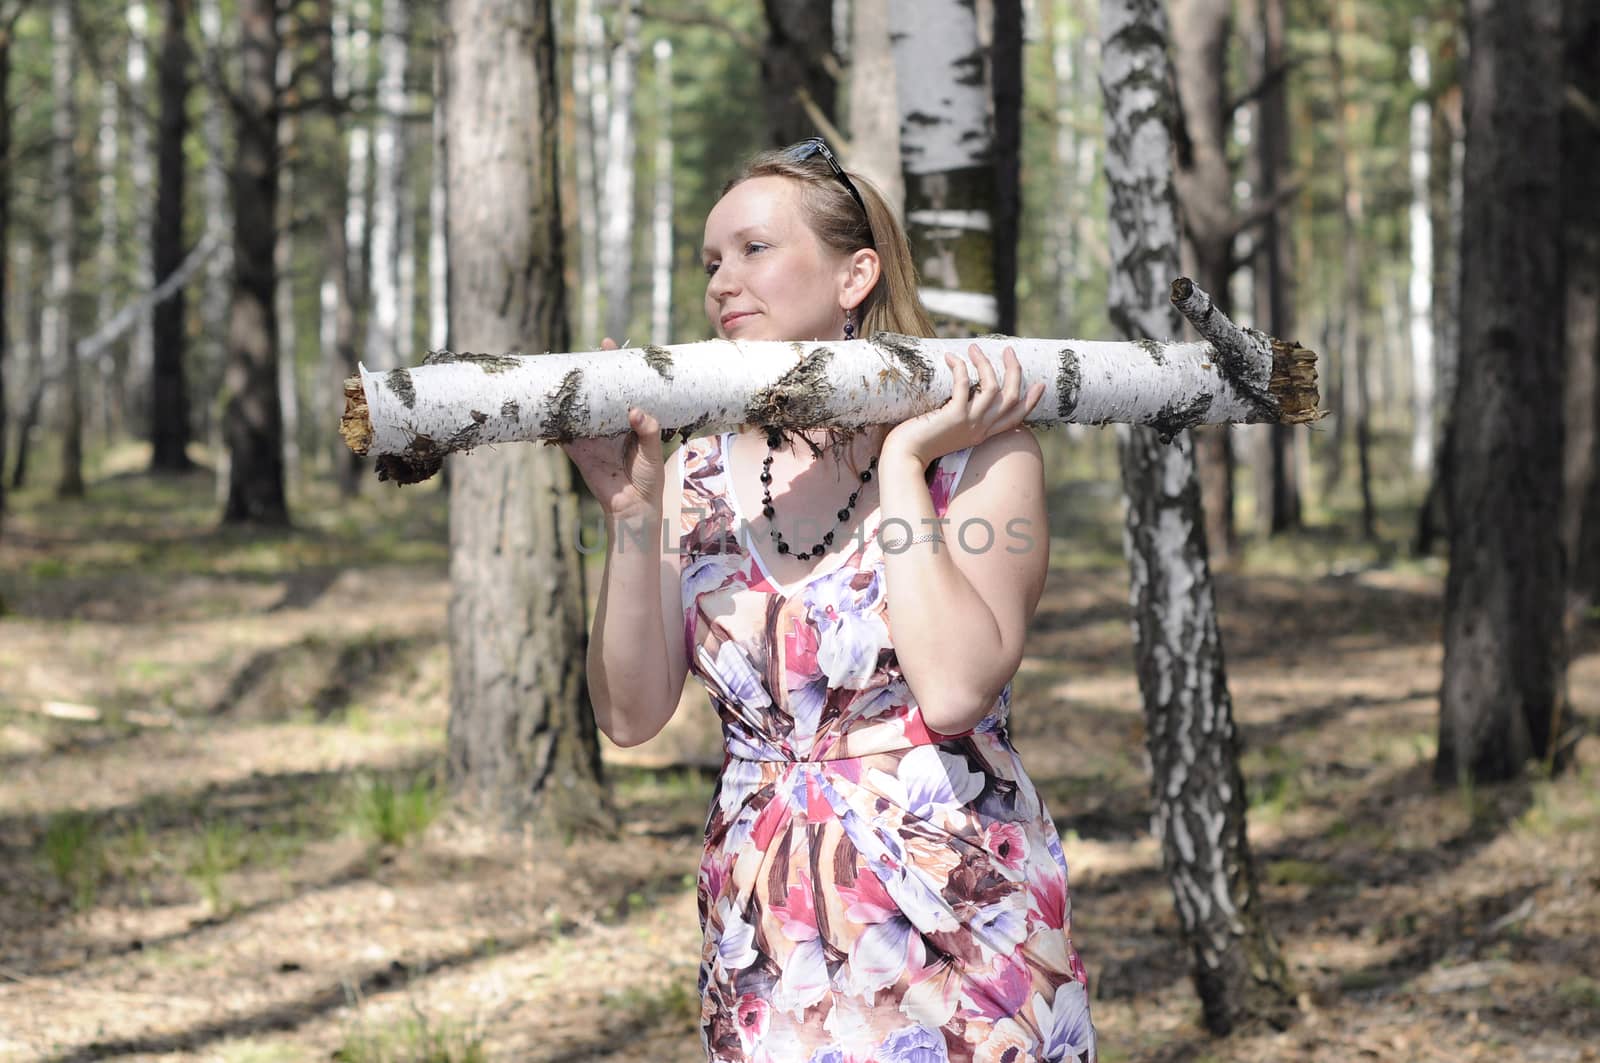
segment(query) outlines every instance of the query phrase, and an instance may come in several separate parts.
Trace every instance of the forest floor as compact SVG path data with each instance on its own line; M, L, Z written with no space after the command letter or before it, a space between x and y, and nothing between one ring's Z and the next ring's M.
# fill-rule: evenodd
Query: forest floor
M694 873L713 774L693 764L714 734L703 701L663 745L608 757L624 829L618 840L491 837L443 811L440 768L447 712L445 505L436 486L373 490L351 504L318 487L296 497L296 531L270 535L217 531L210 475L151 481L135 450L103 461L87 502L55 502L44 487L18 495L0 541L0 1060L199 1059L246 1063L283 1060L698 1060ZM1434 787L1442 565L1343 542L1335 526L1250 550L1216 580L1265 909L1301 994L1296 1023L1215 1040L1202 1031L1154 841L1116 521L1115 475L1103 467L1052 492L1053 569L1016 686L1012 733L1061 830L1072 875L1075 941L1089 969L1103 1061L1600 1060L1600 775L1600 739L1586 738L1573 772L1471 790ZM1569 683L1581 715L1600 717L1600 624L1577 634Z

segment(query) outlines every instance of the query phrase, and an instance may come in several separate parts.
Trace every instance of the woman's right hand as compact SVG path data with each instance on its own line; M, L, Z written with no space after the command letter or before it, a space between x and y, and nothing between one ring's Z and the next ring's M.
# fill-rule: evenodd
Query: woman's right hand
M561 444L563 450L574 463L608 518L615 520L655 517L660 512L664 482L663 448L658 420L642 410L630 405L628 413L629 431L606 437L580 439ZM601 350L614 350L617 345L611 338L602 340Z

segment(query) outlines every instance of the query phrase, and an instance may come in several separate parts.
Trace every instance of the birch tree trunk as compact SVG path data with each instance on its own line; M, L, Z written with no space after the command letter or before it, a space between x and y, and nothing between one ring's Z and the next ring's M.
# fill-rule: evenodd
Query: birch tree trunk
M404 87L407 25L406 4L398 2L382 3L382 25L379 44L380 74L377 87L372 156L372 205L370 285L364 363L386 369L400 365L398 258L399 199L401 176L401 114L405 105Z
M444 86L441 54L436 50L433 71L432 149L429 211L428 278L429 306L428 347L431 351L447 348L449 341L448 309L449 281L447 233L448 219L448 139L444 108Z
M673 217L673 141L671 96L673 87L671 61L673 49L670 41L662 37L652 46L655 66L658 125L654 155L654 187L652 225L652 282L651 343L658 345L669 343L672 332Z
M1562 227L1565 237L1567 372L1567 423L1569 427L1563 542L1573 565L1571 586L1581 610L1600 601L1600 209L1592 190L1594 175L1600 168L1600 69L1593 60L1600 52L1600 13L1593 4L1567 0L1565 7L1565 63L1568 100L1562 112Z
M1287 7L1285 0L1259 0L1256 23L1259 42L1258 78L1266 83L1255 113L1256 164L1255 201L1264 204L1279 201L1292 176L1288 98ZM1292 336L1297 332L1293 228L1276 209L1263 217L1254 261L1258 276L1254 286L1257 325L1277 336ZM1306 481L1299 471L1307 440L1287 426L1274 426L1270 431L1264 513L1266 534L1274 535L1300 527L1302 520L1302 486Z
M1187 133L1176 154L1173 182L1183 217L1184 246L1191 264L1185 264L1225 313L1231 312L1230 293L1236 226L1233 204L1233 178L1227 152L1232 108L1227 91L1227 58L1232 29L1230 0L1173 0L1171 8L1174 71L1178 105ZM1227 425L1197 429L1194 442L1208 547L1213 561L1222 565L1237 549L1232 437Z
M619 14L620 38L612 53L609 77L608 142L606 150L603 237L601 260L605 292L606 334L624 343L631 327L632 312L633 236L635 154L634 88L638 62L639 16L635 0L622 0Z
M1430 474L1434 463L1435 409L1435 377L1433 343L1433 239L1429 201L1432 116L1429 101L1431 74L1423 20L1417 19L1412 23L1412 41L1408 55L1411 80L1416 96L1409 113L1409 168L1411 200L1408 212L1410 267L1407 304L1412 376L1412 436L1410 460L1412 474L1420 479Z
M820 133L800 100L805 93L826 118L832 121L836 113L837 83L825 64L832 56L834 45L833 4L818 0L762 0L768 28L761 55L762 96L767 116L767 127L771 145L780 147Z
M371 129L359 118L350 122L346 173L347 181L345 223L346 244L351 282L351 296L359 321L360 308L367 306L371 287L368 272L370 249L368 245L369 226L372 220L368 191L371 165ZM337 0L345 5L349 30L343 51L342 71L347 89L346 99L365 99L369 90L372 12L369 0Z
M100 103L96 147L99 223L95 268L97 291L95 320L104 322L114 313L120 289L119 230L117 183L120 114L119 85L108 77L100 82ZM124 408L126 394L121 385L126 378L125 345L114 342L86 368L95 386L98 428L107 442L116 432L115 420Z
M298 482L300 467L298 376L298 341L295 317L294 225L296 168L293 147L299 136L299 116L291 110L281 117L277 131L280 164L279 207L274 254L276 277L274 308L278 337L277 382L283 429L283 462L286 484ZM295 62L294 27L289 14L285 12L279 15L280 48L275 76L278 98L288 107L298 102L293 83Z
M1014 314L1014 293L1001 292L1002 282L1014 278L1014 262L1001 268L996 254L1015 254L1015 242L1004 248L997 242L1002 228L1012 224L999 218L996 123L992 117L994 81L988 51L997 25L1020 34L1020 18L981 23L977 6L969 0L890 0L908 236L923 285L922 300L937 320L968 322L990 330L1013 331L1015 325L1002 314ZM1000 0L987 11L1017 2Z
M188 129L188 100L191 84L191 56L186 32L191 0L166 0L162 41L158 72L160 103L157 137L157 198L151 233L153 272L159 282L167 279L182 263L186 165L184 145ZM186 381L186 294L181 288L155 308L151 317L154 341L152 350L149 437L152 443L151 473L182 473L194 467L186 452L190 436L190 412ZM211 262L227 256L214 253Z
M1216 1035L1258 1018L1283 1023L1294 1000L1276 944L1264 920L1246 832L1246 804L1210 575L1191 442L1185 435L1164 446L1149 429L1131 429L1121 439L1126 506L1125 547L1131 566L1131 597L1135 619L1135 653L1154 775L1153 831L1159 839L1206 1025ZM1164 14L1157 0L1101 0L1102 71L1107 127L1113 268L1109 298L1113 323L1128 336L1174 334L1179 322L1159 298L1162 275L1177 265L1179 234L1172 206L1170 140L1162 116L1172 112Z
M202 301L201 386L195 390L210 399L199 410L200 429L216 462L217 505L226 505L229 476L227 465L229 458L223 435L220 404L229 357L227 338L229 308L231 300L233 234L228 232L228 219L232 217L226 163L229 157L224 120L230 106L226 97L212 88L201 118L201 130L206 156L201 188L206 230L220 240L224 251L208 260ZM235 51L224 33L219 0L198 0L199 21L205 46L221 68L221 58Z
M890 35L890 0L853 0L850 7L851 27L848 110L850 130L850 168L868 178L879 188L897 217L903 218L905 190L901 167L900 120L894 55Z
M1529 758L1551 755L1565 698L1565 636L1562 623L1565 568L1558 537L1561 484L1551 473L1562 461L1561 399L1564 361L1561 267L1560 122L1562 91L1561 0L1468 0L1469 61L1465 72L1466 152L1464 182L1460 369L1449 455L1450 567L1446 585L1443 676L1436 779L1445 785L1519 776Z
M279 112L275 86L279 42L274 0L239 0L238 21L241 38L241 78L236 104L236 155L232 175L234 211L234 280L229 316L224 433L229 455L228 494L223 514L223 522L285 527L289 521L284 486L283 429L278 387L278 341L274 302L277 279L274 259L280 158L278 147Z
M600 299L600 222L597 202L600 192L597 181L597 144L607 128L596 121L600 108L594 100L599 88L593 81L602 35L593 0L576 0L574 12L574 50L572 64L574 103L574 156L579 253L578 270L579 294L578 332L584 343L595 343L601 338Z
M15 309L18 364L27 374L28 389L22 406L16 433L17 449L10 477L10 486L14 491L25 486L32 437L41 417L45 387L44 382L45 372L42 319L35 329L36 314L33 305L34 294L41 286L35 275L33 243L23 239L17 248L13 264L16 287Z
M63 443L57 494L62 497L80 497L85 493L82 472L82 401L80 369L72 332L72 307L76 253L74 194L76 175L73 141L76 129L76 110L73 96L76 62L73 0L56 0L52 7L52 112L51 181L56 193L51 198L50 221L50 278L45 314L44 342L48 361L60 366L60 421Z
M585 594L577 542L578 514L571 467L564 455L540 448L516 448L457 459L450 477L452 599L450 609L452 677L448 764L451 788L461 805L503 827L519 831L534 816L562 832L614 830L615 818L603 787L597 731L587 694L585 671ZM552 5L529 6L513 0L446 0L442 35L449 178L450 318L456 341L499 349L526 342L550 350L566 345L557 137L558 105Z

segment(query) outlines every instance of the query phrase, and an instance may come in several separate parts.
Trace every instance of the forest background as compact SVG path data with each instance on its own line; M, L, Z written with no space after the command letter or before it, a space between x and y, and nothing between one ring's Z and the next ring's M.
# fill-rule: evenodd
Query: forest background
M634 750L600 746L569 672L581 668L582 577L563 577L562 675L529 676L522 704L485 708L492 677L463 673L463 598L534 595L522 581L580 565L546 540L510 580L459 533L494 507L463 496L470 474L396 493L350 455L335 430L352 364L405 366L461 337L445 278L447 193L495 197L492 159L445 161L444 7L378 1L0 1L0 223L6 262L0 351L0 1050L3 1058L696 1058L694 882L699 830L721 752L704 696L690 695L666 735ZM1566 23L1546 42L1467 37L1519 5L1435 0L1174 0L1168 108L1185 263L1236 317L1319 351L1328 417L1311 430L1252 426L1196 433L1211 579L1234 705L1259 916L1277 938L1293 1017L1219 1032L1187 954L1194 930L1172 904L1173 869L1150 830L1160 753L1132 660L1117 437L1111 429L1048 429L1053 571L1017 685L1016 737L1067 838L1079 946L1089 960L1105 1059L1592 1058L1600 1021L1600 801L1582 753L1599 700L1600 461L1596 457L1600 221L1580 190L1596 162L1598 18L1577 0L1529 5ZM891 151L907 118L882 87L889 28L973 26L992 143L967 209L990 217L978 244L911 227L928 286L977 298L946 304L945 332L1112 339L1113 221L1099 7L1084 0L934 4L573 1L546 6L482 4L482 17L549 19L548 74L560 89L523 118L557 152L561 234L532 351L703 338L699 225L739 156L823 131L847 160L924 208L932 195ZM1479 650L1553 676L1562 710L1504 770L1440 768L1450 536L1543 589L1542 605L1456 607L1455 617L1493 616ZM1511 217L1565 260L1525 313L1566 327L1529 338L1530 361L1492 365L1464 331L1462 262L1494 263L1490 284L1527 282L1487 237ZM1474 65L1498 95L1557 100L1561 151L1504 200L1483 179L1474 215L1465 95ZM1537 504L1460 519L1445 496L1452 414L1465 408L1498 457L1454 470L1540 484ZM1495 388L1526 371L1542 401L1511 386L1462 405L1459 369L1472 359ZM481 755L509 719L543 752L509 760ZM551 802L550 778L588 773L579 802ZM1546 528L1546 548L1492 542L1525 522ZM1511 167L1475 140L1480 176ZM1479 716L1516 731L1503 699ZM541 489L572 489L547 460Z

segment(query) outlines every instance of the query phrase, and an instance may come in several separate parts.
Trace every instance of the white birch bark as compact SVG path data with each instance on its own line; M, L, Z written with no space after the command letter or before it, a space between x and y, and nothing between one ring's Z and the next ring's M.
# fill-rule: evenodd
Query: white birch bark
M448 261L447 248L448 202L447 163L448 135L444 116L441 60L436 57L434 75L431 176L429 202L428 279L429 306L428 348L433 351L445 348L449 342L448 313Z
M155 196L149 124L144 113L131 113L128 122L128 169L132 190L133 233L132 278L135 291L146 292L152 288L154 280L151 258L146 252L151 236ZM129 34L127 64L128 90L131 98L142 103L147 100L148 60L148 9L143 0L130 0L128 11ZM128 377L134 380L150 380L154 358L153 321L148 313L136 323L130 339Z
M670 346L536 356L434 353L421 367L369 373L347 383L346 439L358 453L399 456L422 465L449 452L491 443L611 435L626 429L627 408L638 405L683 439L740 424L778 425L792 428L895 423L938 406L949 397L952 378L942 354L965 358L972 341L994 362L1012 345L1028 381L1043 380L1046 392L1029 419L1033 422L1146 423L1168 438L1199 423L1308 420L1314 417L1313 354L1233 327L1200 290L1180 280L1173 292L1189 292L1184 309L1206 340L1196 343L1073 341L1038 339L924 339L881 333L866 341L808 343L711 341Z
M906 226L925 287L919 292L929 312L993 328L998 320L998 308L992 286L992 186L972 177L973 172L988 172L993 138L988 87L977 7L971 0L889 0L900 122L902 167L906 184ZM986 194L963 196L958 189L983 190Z
M401 117L405 104L404 90L407 20L404 2L383 2L379 48L380 65L372 143L372 205L369 307L364 357L368 364L390 369L400 363L398 253Z
M351 277L356 291L352 293L353 301L359 305L366 297L370 284L366 272L369 215L368 189L371 151L371 131L360 119L351 122L346 197L346 244ZM342 65L336 57L336 81L341 81L345 89L343 98L366 95L369 83L371 4L366 0L339 0L341 6L346 6L349 28Z
M99 203L99 230L96 254L97 297L96 320L106 320L112 312L120 285L117 174L119 147L119 103L117 82L108 78L101 82L101 88L96 150ZM96 382L99 428L107 437L111 435L118 402L116 394L118 377L113 364L116 358L109 356L84 363L85 369L98 378Z
M399 351L409 351L415 347L416 313L416 214L413 200L412 183L407 173L411 165L412 153L410 128L402 123L400 133L400 162L396 192L398 215L396 281L397 310L395 327Z
M671 336L673 256L673 172L672 45L665 38L655 41L654 48L658 124L654 155L654 189L652 223L651 344L666 344Z
M274 291L274 313L278 335L277 384L282 419L284 472L288 484L298 482L300 468L297 333L295 315L294 225L295 201L295 168L292 151L297 134L298 119L286 114L279 127L279 144L281 164L279 179L279 216L274 252L277 281ZM294 49L285 47L279 54L276 75L277 88L281 100L293 75ZM278 19L280 39L289 41L292 29L289 15L281 14Z
M623 0L619 14L620 38L611 54L609 116L603 201L607 210L602 226L603 238L601 254L605 293L606 332L621 343L630 329L633 261L633 216L635 169L634 87L638 62L639 15L634 0Z
M890 38L890 0L856 0L851 4L849 36L835 35L838 40L850 40L848 106L850 137L849 168L862 174L877 186L898 218L904 217L905 186L901 168L900 118L895 57Z
M575 106L575 135L574 152L579 260L578 276L579 300L578 331L584 342L596 342L600 337L600 243L598 210L597 159L606 127L598 121L605 108L597 99L604 86L594 84L603 28L594 9L594 0L576 0L572 71Z
M1412 436L1410 456L1412 473L1424 478L1432 471L1434 434L1435 378L1432 319L1433 239L1429 202L1431 135L1432 117L1427 95L1431 79L1421 20L1413 23L1413 42L1409 57L1410 73L1417 96L1410 109L1409 125L1411 201L1408 213L1411 266L1408 293L1409 325L1412 376Z

